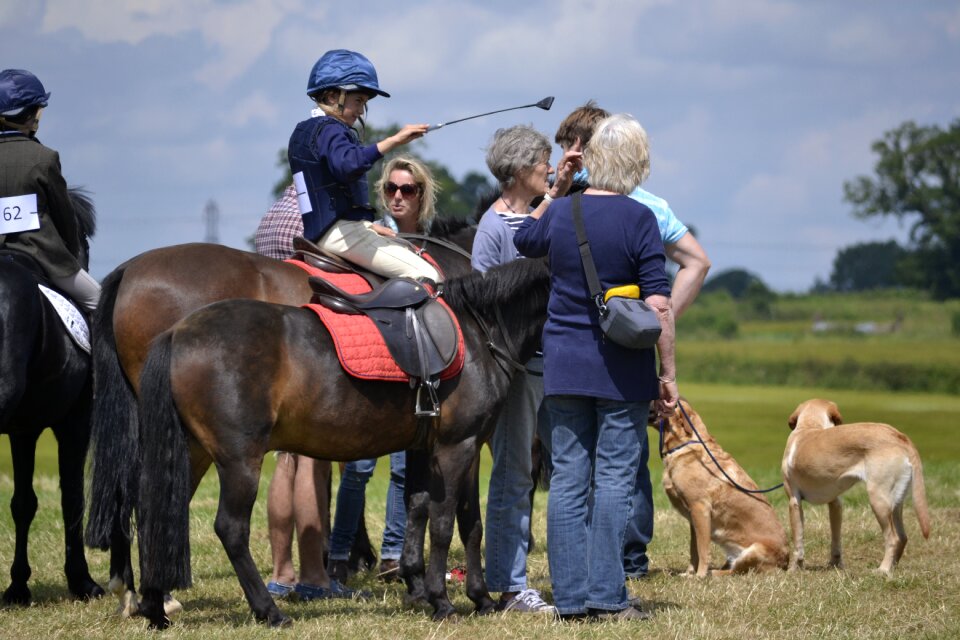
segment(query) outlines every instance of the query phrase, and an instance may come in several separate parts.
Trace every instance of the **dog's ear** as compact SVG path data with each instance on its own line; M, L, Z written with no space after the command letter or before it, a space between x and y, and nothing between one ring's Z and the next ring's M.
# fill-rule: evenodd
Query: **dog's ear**
M788 426L791 431L795 430L800 413L800 407L798 407L790 416L788 420Z
M838 407L835 403L831 402L829 405L829 409L828 416L832 424L835 426L843 424L843 418L839 411Z

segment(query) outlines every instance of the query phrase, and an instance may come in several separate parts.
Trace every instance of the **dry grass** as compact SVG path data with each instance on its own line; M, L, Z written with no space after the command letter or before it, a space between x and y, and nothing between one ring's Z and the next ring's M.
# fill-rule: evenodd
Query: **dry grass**
M695 579L682 575L688 563L688 526L669 506L661 488L655 482L656 534L651 550L653 573L648 579L629 583L630 591L649 602L656 615L650 621L637 624L570 624L517 615L474 617L462 587L450 586L451 596L461 616L457 622L434 623L423 611L404 609L402 586L382 586L371 576L359 576L354 584L376 593L369 602L285 602L280 605L295 621L292 629L278 632L255 623L212 525L219 487L215 477L206 478L192 504L193 588L177 594L186 608L171 629L159 635L148 630L143 619L122 620L114 615L114 598L84 604L69 599L62 575L62 532L57 481L46 474L35 482L41 505L31 535L34 605L26 609L0 608L0 639L49 640L56 638L276 638L278 633L300 638L634 638L681 638L749 640L756 638L811 639L960 638L960 488L953 432L960 414L960 400L943 396L897 396L848 392L837 400L853 420L860 413L897 424L916 441L923 455L932 520L932 538L923 540L910 505L905 516L910 543L892 581L874 572L882 557L880 531L860 486L848 493L844 524L845 571L828 569L829 525L825 506L806 508L806 572ZM786 433L785 420L800 394L819 395L808 391L686 385L685 390L725 449L740 459L763 487L775 481ZM545 496L538 496L532 525L538 542L529 560L530 583L551 599L545 549ZM270 567L264 504L269 473L265 472L254 516L251 549L265 579ZM373 540L381 538L388 466L382 462L369 488L367 518ZM0 566L6 572L13 550L13 530L7 506L13 486L0 464ZM91 572L103 585L108 579L108 554L90 551ZM769 495L782 522L786 523L786 500L780 490ZM456 543L451 552L451 566L463 562L463 549ZM650 468L658 480L661 467L655 453ZM719 550L715 549L714 564L721 562Z
M423 612L404 609L401 586L381 586L369 575L356 580L377 596L370 602L283 603L282 608L296 620L290 632L300 638L549 638L553 637L616 638L625 637L730 639L765 638L960 638L957 607L960 596L960 563L954 550L960 548L960 508L934 508L932 538L923 541L911 512L907 524L911 540L894 578L888 581L873 571L882 556L879 529L869 509L858 499L846 511L844 535L846 571L827 569L829 527L825 508L807 508L808 571L698 580L681 574L687 563L687 524L667 508L658 492L657 535L652 551L653 576L630 584L631 591L650 603L656 616L643 624L566 624L522 616L470 617L471 604L460 587L451 586L451 596L463 617L457 622L434 623ZM69 601L61 578L61 530L57 521L57 485L48 478L38 483L42 509L31 540L34 575L32 586L37 604L26 609L0 609L0 637L30 639L95 637L158 638L141 620L120 620L112 614L116 603L112 598L90 603ZM175 626L159 637L200 638L223 635L233 638L268 638L278 633L258 625L252 618L229 563L211 528L218 483L206 480L192 507L195 588L178 593L185 607ZM269 560L262 500L257 508L252 549L266 576ZM545 548L539 544L529 559L531 583L550 595ZM941 477L953 475L939 464L927 470L928 489L957 505L956 487L945 486ZM383 498L371 491L368 521L374 537L382 531ZM0 561L8 565L13 533L7 518L0 529ZM107 554L90 552L91 569L96 578L107 581ZM546 518L541 507L535 513L534 530L543 542ZM463 562L462 548L455 546L451 563ZM9 478L0 478L0 491L9 496ZM775 499L781 520L786 518L784 501Z

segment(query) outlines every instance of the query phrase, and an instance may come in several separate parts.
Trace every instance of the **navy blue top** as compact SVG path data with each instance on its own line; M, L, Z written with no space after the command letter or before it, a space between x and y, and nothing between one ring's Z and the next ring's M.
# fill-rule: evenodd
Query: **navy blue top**
M632 350L603 339L599 324L599 312L590 295L578 247L570 197L554 200L540 220L525 220L513 240L522 254L529 257L549 257L551 286L547 320L543 335L545 395L576 395L623 401L650 401L659 396L654 349ZM602 289L632 283L641 285L641 299L654 294L670 296L671 291L665 268L665 254L655 214L647 207L623 195L583 195L582 216Z

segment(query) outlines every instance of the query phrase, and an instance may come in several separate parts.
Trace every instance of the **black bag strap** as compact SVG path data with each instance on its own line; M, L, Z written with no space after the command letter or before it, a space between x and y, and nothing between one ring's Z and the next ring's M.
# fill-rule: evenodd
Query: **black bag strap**
M602 291L598 275L595 266L582 217L582 210L581 206L582 192L577 192L571 196L572 202L572 213L575 226L580 254L591 296L597 301L598 306L602 307Z

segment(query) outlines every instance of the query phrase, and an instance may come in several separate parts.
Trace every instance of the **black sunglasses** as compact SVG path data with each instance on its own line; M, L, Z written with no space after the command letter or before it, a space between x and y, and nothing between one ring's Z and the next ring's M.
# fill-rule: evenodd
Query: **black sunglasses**
M392 182L387 182L384 186L384 190L387 195L393 197L398 189L404 197L411 197L419 192L419 186L408 184L398 185Z

